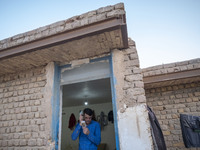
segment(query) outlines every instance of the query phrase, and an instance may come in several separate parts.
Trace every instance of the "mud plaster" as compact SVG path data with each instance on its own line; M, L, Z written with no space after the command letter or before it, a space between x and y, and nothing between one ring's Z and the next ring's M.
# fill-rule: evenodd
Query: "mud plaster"
M124 78L124 73L125 69L123 61L124 61L124 56L123 52L116 49L112 51L113 63L114 79L116 82L114 86L116 86L113 88L115 88L117 95L116 93L116 98L117 110L122 109L124 109L123 94Z
M152 140L151 135L149 130L150 126L149 123L148 116L145 105L144 104L140 104L130 108L127 108L125 112L123 113L122 114L119 110L117 113L119 118L118 125L119 129L120 145L120 149L123 150L133 150L133 146L135 150L148 150L152 149Z
M45 86L45 96L44 94L45 102L43 106L42 106L45 111L47 118L45 130L46 132L46 137L48 142L47 146L49 146L49 148L55 147L55 144L51 142L52 138L51 135L52 129L51 131L52 117L52 112L51 101L53 94L53 83L55 67L53 62L50 62L46 67L46 76L47 82Z

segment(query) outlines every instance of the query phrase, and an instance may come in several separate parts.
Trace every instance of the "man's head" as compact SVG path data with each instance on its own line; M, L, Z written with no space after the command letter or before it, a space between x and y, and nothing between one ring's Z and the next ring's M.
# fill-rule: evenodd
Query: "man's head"
M92 120L93 112L90 108L85 108L83 112L86 124L89 125L90 124Z

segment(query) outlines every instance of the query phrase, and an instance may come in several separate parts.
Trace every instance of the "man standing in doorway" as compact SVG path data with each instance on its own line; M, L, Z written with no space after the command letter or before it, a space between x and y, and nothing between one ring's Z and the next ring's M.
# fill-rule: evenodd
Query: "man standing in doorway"
M76 140L78 137L79 135L79 150L97 150L97 146L100 144L101 140L101 131L99 123L93 120L92 119L93 115L93 111L89 108L85 108L87 109L84 109L83 114L80 114L79 121L79 122L76 126L76 127L71 136L72 140Z

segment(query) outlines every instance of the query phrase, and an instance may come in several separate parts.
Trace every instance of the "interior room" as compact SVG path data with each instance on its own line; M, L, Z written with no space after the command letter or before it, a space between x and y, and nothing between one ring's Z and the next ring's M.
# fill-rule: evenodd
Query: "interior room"
M78 122L79 116L80 111L84 109L85 108L90 108L95 111L94 112L94 119L100 123L101 129L101 143L98 148L98 149L105 150L113 150L116 148L114 124L114 120L112 118L113 114L112 97L111 91L110 78L106 78L102 79L94 80L71 84L63 85L63 92L62 90L63 95L62 100L63 100L62 105L62 119L61 142L61 149L64 150L77 150L79 141L78 140L74 141L71 139L71 135L75 127Z

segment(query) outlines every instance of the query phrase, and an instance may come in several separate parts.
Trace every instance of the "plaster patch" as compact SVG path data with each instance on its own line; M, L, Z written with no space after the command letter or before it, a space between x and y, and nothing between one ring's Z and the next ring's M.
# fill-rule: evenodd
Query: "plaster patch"
M65 67L67 68L62 68L61 71L61 73L65 72L65 71L73 69L70 67Z
M142 105L137 105L133 107L126 108L125 112L121 113L120 111L117 112L119 120L118 119L118 123L120 146L121 150L133 150L133 148L134 146L134 149L145 150L150 150L152 147L152 142L151 135L149 131L150 127L150 124L148 120L148 113L144 104L140 104Z
M125 108L124 107L122 103L119 101L123 101L124 94L123 91L122 87L124 86L124 75L125 69L124 69L125 67L123 62L124 60L124 56L123 52L116 49L112 51L113 67L114 74L115 80L115 88L117 95L116 94L117 102L116 100L117 104L118 109L119 109L123 112Z
M53 90L52 92L53 86L54 70L54 64L55 63L51 62L46 66L46 76L47 82L45 86L44 99L45 97L45 103L43 104L46 104L42 106L45 111L47 117L46 128L45 127L47 137L48 140L52 138L51 135L51 130L52 114L51 101Z
M90 62L89 59L90 58L86 58L86 59L75 60L71 62L72 69L74 67L75 67L79 66L83 64L88 64Z

